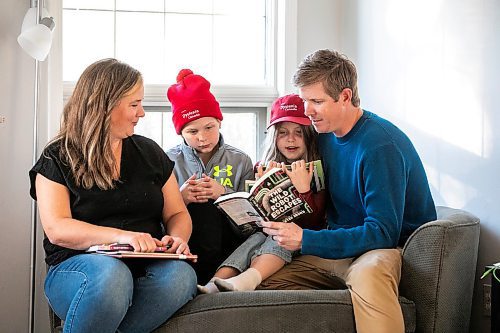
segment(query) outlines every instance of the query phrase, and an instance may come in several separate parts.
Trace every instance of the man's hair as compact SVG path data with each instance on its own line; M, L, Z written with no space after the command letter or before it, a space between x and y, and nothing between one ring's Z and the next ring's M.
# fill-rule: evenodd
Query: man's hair
M114 188L113 175L117 168L110 142L110 134L111 112L119 103L121 99L131 93L143 80L140 72L128 65L115 59L110 58L97 61L85 69L77 82L74 90L63 110L60 130L58 134L51 142L57 142L60 146L60 157L71 169L76 185L88 189L96 185L103 190Z
M280 152L277 146L277 140L279 129L282 123L277 123L269 128L265 140L262 158L259 164L265 165L271 161L288 164L286 157ZM308 162L320 159L320 158L317 146L317 134L312 125L307 126L305 125L299 125L302 130L304 143L306 148L305 153L301 158Z
M353 106L359 107L360 101L358 94L357 81L357 74L355 65L344 55L332 50L326 49L322 49L307 55L297 68L293 78L293 82L296 87L303 87L320 82L322 83L326 93L336 101L338 101L339 96L343 89L348 88L352 91L352 97L351 101Z

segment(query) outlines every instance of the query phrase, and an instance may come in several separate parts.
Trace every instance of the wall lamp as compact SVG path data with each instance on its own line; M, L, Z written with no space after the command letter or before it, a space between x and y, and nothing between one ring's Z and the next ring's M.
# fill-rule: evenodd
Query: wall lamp
M24 17L21 29L21 33L18 37L17 40L22 49L31 57L35 60L34 94L33 117L33 146L32 165L35 164L38 158L38 121L39 99L39 82L40 70L39 61L44 61L49 53L52 42L52 32L55 26L54 18L50 17L44 6L44 0L31 0L29 9ZM36 268L37 260L36 256L37 244L37 229L38 225L37 206L36 201L32 200L31 209L31 233L30 256L30 293L29 316L29 333L35 332L35 307L36 285Z
M45 60L50 50L52 42L52 31L54 30L55 24L54 19L48 16L48 12L44 9L42 11L42 17L37 15L38 8L32 7L27 12L23 20L21 32L17 39L19 44L25 52L33 58L39 61Z

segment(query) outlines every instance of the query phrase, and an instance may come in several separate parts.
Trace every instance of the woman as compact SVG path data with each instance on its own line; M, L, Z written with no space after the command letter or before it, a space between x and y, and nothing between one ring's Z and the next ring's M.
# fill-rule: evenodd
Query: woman
M110 243L129 243L135 251L152 252L158 246L170 246L169 252L189 254L188 242L191 232L191 220L182 199L173 171L173 164L159 146L151 140L134 134L134 127L145 114L142 105L144 90L142 76L137 70L114 59L105 59L90 65L81 76L70 99L64 109L60 132L48 145L30 173L32 197L37 200L42 224L45 234L44 247L49 268L45 283L46 296L55 313L64 320L64 332L149 332L159 326L196 294L196 274L187 262L176 260L142 259L125 260L85 253L91 245Z

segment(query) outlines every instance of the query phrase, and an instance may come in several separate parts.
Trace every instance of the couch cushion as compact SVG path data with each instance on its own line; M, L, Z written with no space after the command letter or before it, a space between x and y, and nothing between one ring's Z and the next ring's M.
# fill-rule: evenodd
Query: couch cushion
M251 292L231 292L206 295L200 295L180 309L168 322L156 330L155 333L178 332L193 332L201 330L205 332L329 332L341 333L355 332L352 305L349 290L313 290L291 291L262 290ZM401 297L400 302L402 306L406 328L406 332L415 332L415 307L413 303Z

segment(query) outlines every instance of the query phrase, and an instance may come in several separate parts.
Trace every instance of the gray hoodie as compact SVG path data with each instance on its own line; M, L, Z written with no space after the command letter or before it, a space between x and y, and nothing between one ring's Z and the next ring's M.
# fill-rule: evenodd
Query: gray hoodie
M166 152L169 158L175 162L174 173L180 186L191 176L196 173L198 179L204 173L215 179L220 184L226 188L226 193L230 193L238 191L244 191L245 180L253 180L255 176L253 170L253 165L250 157L242 151L225 143L221 133L217 151L205 166L194 148L190 147L184 142L170 149Z

